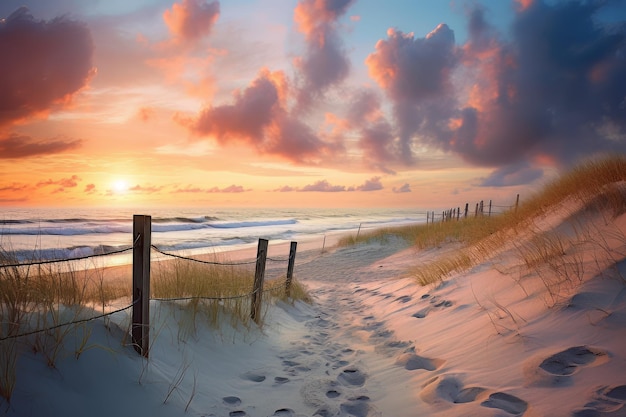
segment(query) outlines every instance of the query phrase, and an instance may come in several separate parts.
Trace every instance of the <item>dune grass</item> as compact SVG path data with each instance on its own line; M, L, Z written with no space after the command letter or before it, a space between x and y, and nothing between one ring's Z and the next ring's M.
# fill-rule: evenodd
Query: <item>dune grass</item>
M28 350L41 355L50 367L54 367L60 357L69 355L78 358L84 350L88 349L89 327L82 323L73 322L108 312L112 304L130 304L132 291L132 272L129 268L122 279L110 279L105 268L83 266L78 268L70 262L64 262L25 266L13 266L20 263L11 253L0 248L0 397L10 402L16 379L15 368L18 357ZM254 279L254 266L220 265L201 264L187 260L176 259L151 263L151 299L170 299L158 302L177 303L187 319L181 322L181 334L195 331L200 316L216 329L225 320L236 326L240 324L248 326L250 320L251 296ZM262 307L263 316L269 305L279 298L291 302L298 300L309 301L307 292L295 279L291 285L291 292L288 298L285 293L285 277L265 282ZM63 341L72 335L78 342L69 347ZM215 258L224 263L228 264L228 260ZM35 259L23 263L37 263Z
M559 209L578 211L607 212L616 217L626 212L626 157L622 155L611 155L586 161L552 181L517 207L498 215L470 217L454 221L381 229L340 239L339 246L351 245L374 240L383 241L391 236L400 237L420 249L436 248L448 243L457 243L458 248L425 265L421 265L412 272L418 283L426 285L440 281L452 273L465 271L497 254L510 242L514 242L524 234L528 236L526 243L516 245L522 262L530 269L558 263L555 259L563 256L567 247L581 244L587 233L578 233L578 242L565 241L564 237L553 234L541 234L534 222ZM569 270L580 269L579 262Z

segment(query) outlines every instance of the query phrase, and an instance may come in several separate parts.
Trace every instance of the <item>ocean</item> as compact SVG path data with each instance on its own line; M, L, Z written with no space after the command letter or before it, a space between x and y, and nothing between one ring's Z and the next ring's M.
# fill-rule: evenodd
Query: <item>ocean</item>
M187 255L221 252L255 246L260 237L274 243L305 240L336 232L346 232L426 222L425 210L397 209L258 209L254 208L172 209L137 210L114 208L48 209L11 209L0 210L0 251L19 261L69 259L122 250L132 246L132 221L135 214L152 216L152 244L164 251ZM130 254L102 258L113 258L105 264L131 263Z

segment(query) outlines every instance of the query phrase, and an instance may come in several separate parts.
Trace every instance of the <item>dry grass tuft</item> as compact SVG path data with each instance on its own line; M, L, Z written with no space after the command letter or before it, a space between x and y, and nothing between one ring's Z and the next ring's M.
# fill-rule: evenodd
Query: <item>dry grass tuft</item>
M398 236L412 243L420 249L435 248L454 242L462 244L462 248L413 271L419 284L426 285L440 281L453 272L461 272L497 255L507 244L529 233L531 237L524 245L518 245L520 258L527 267L536 269L541 265L558 265L557 258L564 256L564 237L536 232L535 221L556 210L569 206L576 207L575 211L607 212L616 217L626 212L626 157L619 155L610 155L600 158L590 159L546 185L542 190L524 202L516 209L511 209L499 215L471 217L462 220L384 229L363 233L356 237L349 236L340 241L339 245L350 245L373 240L383 241L391 236ZM570 269L578 270L580 265L572 267L568 264Z

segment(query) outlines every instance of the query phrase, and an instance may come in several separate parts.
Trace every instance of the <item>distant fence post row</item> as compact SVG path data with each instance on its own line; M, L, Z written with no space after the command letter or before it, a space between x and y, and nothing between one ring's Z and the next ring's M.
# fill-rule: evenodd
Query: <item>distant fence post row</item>
M461 214L461 208L457 207L446 210L441 213L441 221L444 222L454 220L460 220ZM485 205L483 199L480 202L476 204L474 215L476 217L485 215ZM434 224L436 215L434 211L427 211L427 225L431 223ZM469 203L466 203L463 215L464 219L468 217L469 209ZM519 200L520 196L517 194L515 205L511 207L517 212L519 204ZM487 216L492 216L492 200L489 201Z
M136 351L144 357L148 357L149 352L150 302L150 260L151 238L151 216L143 215L133 215L133 222L133 271L133 294L131 336L133 345ZM268 240L259 238L256 261L256 266L253 289L251 295L251 319L258 323L261 316L261 310L266 260L267 260ZM290 296L291 286L293 275L297 242L291 242L285 286L285 296Z

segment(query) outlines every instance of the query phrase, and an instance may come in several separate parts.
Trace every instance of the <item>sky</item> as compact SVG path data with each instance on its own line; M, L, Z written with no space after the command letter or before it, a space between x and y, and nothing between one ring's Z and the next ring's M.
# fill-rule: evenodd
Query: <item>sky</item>
M527 196L559 173L590 157L626 151L626 0L559 1L555 0L204 0L1 0L0 13L0 207L160 206L171 207L220 206L295 207L453 207L483 199L512 205L516 194Z

